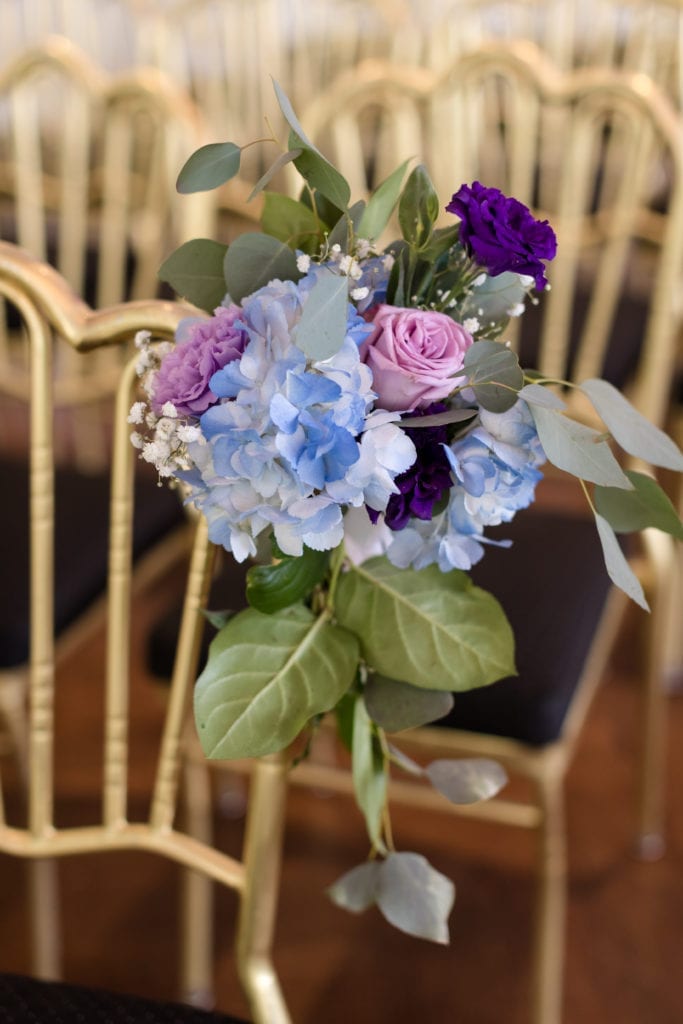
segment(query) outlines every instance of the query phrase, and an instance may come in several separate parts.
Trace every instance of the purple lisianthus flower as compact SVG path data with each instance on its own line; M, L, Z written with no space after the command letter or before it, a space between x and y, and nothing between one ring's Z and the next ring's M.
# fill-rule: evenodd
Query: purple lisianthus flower
M416 460L408 470L394 478L400 493L391 494L384 516L387 526L394 531L403 530L412 517L427 521L431 520L434 506L453 485L449 462L443 447L447 442L447 426L416 428L402 428L414 443L417 454ZM430 415L445 411L447 407L445 403L436 402L410 415ZM368 512L372 521L377 522L378 514L368 507Z
M166 402L172 403L180 416L200 417L219 397L210 390L209 383L213 374L241 355L249 338L247 332L240 321L242 310L236 305L218 307L210 319L192 321L185 337L181 335L176 346L164 359L155 377L153 386L152 407L158 414Z
M547 221L538 221L524 204L494 188L486 187L476 180L471 186L462 185L445 209L461 218L460 239L471 256L493 276L509 271L533 277L537 290L541 290L548 284L542 260L550 260L555 257L557 245L555 233Z

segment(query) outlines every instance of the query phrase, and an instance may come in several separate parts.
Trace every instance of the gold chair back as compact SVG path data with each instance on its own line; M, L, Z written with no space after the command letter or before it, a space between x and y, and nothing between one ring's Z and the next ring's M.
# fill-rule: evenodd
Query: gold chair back
M95 312L78 299L55 271L10 244L0 242L0 294L21 313L31 351L30 540L30 701L28 734L28 814L25 828L7 822L0 802L0 850L44 864L46 859L109 850L146 850L168 858L206 878L236 890L241 899L236 958L258 1024L290 1020L269 958L277 891L284 794L284 770L277 758L259 763L255 769L243 861L238 860L180 830L175 821L183 741L202 628L201 609L206 601L213 553L203 520L197 524L171 689L166 710L148 816L143 821L128 820L129 675L132 574L132 518L135 492L134 451L129 438L128 411L134 398L137 380L134 359L123 370L117 395L111 478L111 507L106 656L100 672L104 696L102 812L97 823L62 829L55 824L54 747L55 640L53 635L54 489L52 374L53 330L85 361L99 349L123 344L143 327L159 338L169 338L189 308L163 301L130 302ZM45 936L38 936L38 970L54 971L55 953ZM87 515L86 509L73 509L73 515Z

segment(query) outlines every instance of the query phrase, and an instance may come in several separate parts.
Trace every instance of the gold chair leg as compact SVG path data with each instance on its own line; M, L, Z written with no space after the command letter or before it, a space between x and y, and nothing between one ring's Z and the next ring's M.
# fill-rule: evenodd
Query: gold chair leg
M61 976L61 950L59 922L58 867L55 859L37 859L28 861L29 900L31 923L32 947L32 972L36 977L46 980L59 980Z
M188 870L183 872L181 921L182 933L181 968L181 989L183 1001L191 1005L207 1009L215 1006L214 980L213 881L201 873ZM211 846L212 840L212 804L209 766L203 761L187 756L183 766L185 806L185 815L188 833L195 838Z
M562 1006L567 887L567 868L563 784L562 774L553 772L552 776L539 781L539 799L541 811L539 862L539 884L535 938L533 981L533 1024L560 1024L562 1017Z
M279 887L287 786L287 766L283 755L273 755L255 761L251 777L246 830L244 861L246 869L245 888L242 897L237 937L237 963L242 982L250 1002L255 1024L292 1024L271 959L271 954Z

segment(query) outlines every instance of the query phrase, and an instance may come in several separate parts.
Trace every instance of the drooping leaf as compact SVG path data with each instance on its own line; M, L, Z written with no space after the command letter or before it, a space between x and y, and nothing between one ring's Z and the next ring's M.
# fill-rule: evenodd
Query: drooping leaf
M226 293L226 286L223 268L227 246L208 239L194 239L183 244L164 261L158 272L159 279L170 284L176 293L207 312L211 312L220 305Z
M683 541L683 525L671 501L656 481L645 474L627 470L626 475L634 486L634 491L596 486L594 490L594 500L597 510L609 523L616 532L631 532L653 527L668 533Z
M239 236L230 246L225 254L224 267L225 282L232 301L238 303L244 298L276 278L295 281L302 277L297 267L295 254L287 245L269 235L249 232Z
M354 637L341 627L332 624L325 613L317 618L304 606L295 606L268 617L251 608L241 612L226 624L211 644L208 662L195 687L195 721L206 757L230 759L259 756L281 750L292 741L310 718L332 708L354 680L358 661L358 647Z
M396 732L420 726L432 722L448 713L452 708L454 701L450 692L423 689L379 675L372 675L369 679L364 691L364 701L371 718L382 728L389 732Z
M390 678L402 680L420 688L459 691L479 687L514 673L512 631L500 606L493 596L474 586L466 575L456 570L444 574L434 565L421 570L398 569L381 556L352 567L341 577L337 589L335 607L338 622L359 638L364 658L372 669Z
M331 247L336 244L340 245L342 252L348 253L352 234L355 235L366 204L363 200L359 200L349 209L348 213L342 215L334 226L328 237L328 245Z
M524 379L516 354L499 342L483 340L475 343L467 350L464 361L464 368L479 403L484 408L493 412L504 412L515 404L519 392L523 385Z
M536 383L531 383L524 386L519 393L519 397L525 400L528 404L550 409L562 410L566 408L566 403L553 391L548 388Z
M300 147L302 151L293 163L305 181L322 195L342 213L347 210L350 197L350 187L344 176L315 149L307 147L297 135L293 133L290 137L290 148Z
M562 470L582 479L606 486L631 489L632 485L619 466L608 445L597 431L573 420L561 412L538 405L531 405L530 407L542 447L549 461Z
M286 164L295 161L302 151L299 147L294 149L290 149L280 155L258 181L254 186L247 200L250 201L269 184L272 179Z
M178 192L184 194L213 190L231 179L238 173L240 166L241 148L231 142L206 144L191 155L182 168L178 176L176 186Z
M504 769L498 762L485 758L441 759L432 762L425 768L425 773L435 788L451 802L455 804L468 804L488 799L496 795L507 784L507 776Z
M352 772L356 800L365 817L368 834L374 849L383 851L385 847L382 838L382 823L387 794L387 776L382 753L371 721L361 699L357 699L354 711L352 755Z
M264 232L284 243L291 249L317 249L319 225L315 216L306 205L290 197L278 193L266 192L261 219L261 225Z
M377 188L371 196L364 211L358 227L358 233L360 237L371 240L377 240L384 230L398 202L405 173L411 160L406 160L389 175Z
M592 379L581 383L580 388L588 397L616 441L629 454L655 465L683 472L683 454L671 438L641 415L629 401L609 382L598 379Z
M419 248L426 246L429 242L434 224L439 214L439 199L428 173L424 165L417 165L410 174L399 200L398 216L403 238L412 246Z
M637 604L645 610L649 612L649 606L646 600L640 582L631 568L619 544L615 534L609 523L601 515L596 514L595 518L606 567L609 576L613 583L623 591Z
M329 552L319 552L304 546L303 554L298 557L285 556L274 564L254 566L248 570L246 578L246 597L249 604L264 614L271 614L305 599L325 575L329 562Z
M413 853L390 853L381 865L376 882L376 902L384 917L393 925L408 934L443 944L449 944L448 920L455 898L455 887L451 881L433 868L423 856Z
M319 275L307 298L300 320L293 335L295 345L313 360L324 360L335 354L342 346L346 333L348 302L348 277L323 270Z
M328 888L327 893L334 903L343 909L356 913L363 912L375 903L378 879L382 865L381 861L373 860L360 865L346 873Z

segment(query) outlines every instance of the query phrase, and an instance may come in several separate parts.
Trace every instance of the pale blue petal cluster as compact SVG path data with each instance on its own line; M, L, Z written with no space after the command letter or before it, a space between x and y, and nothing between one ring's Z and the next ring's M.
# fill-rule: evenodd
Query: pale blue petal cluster
M484 544L495 543L484 535L484 528L510 521L518 510L526 507L533 501L535 486L542 476L539 467L545 459L528 406L519 399L506 413L492 413L481 409L478 426L450 446L444 446L451 468L453 483L447 508L428 522L415 522L393 535L387 554L392 563L402 568L411 566L418 569L435 562L443 572L455 568L467 570L482 558Z
M413 443L393 421L397 414L369 412L375 399L370 369L360 361L357 336L360 329L356 310L350 306L346 337L338 353L326 360L311 363L291 341L311 287L309 274L298 283L274 281L243 301L239 323L250 338L242 356L219 370L210 381L211 390L222 399L200 418L202 438L188 447L196 468L184 478L191 488L191 499L206 515L211 540L224 546L240 561L256 554L256 537L271 526L280 549L289 555L301 555L304 545L321 551L335 547L342 540L344 507L365 502L382 511L396 488L394 477L409 467L416 457Z

